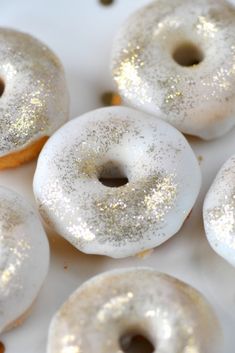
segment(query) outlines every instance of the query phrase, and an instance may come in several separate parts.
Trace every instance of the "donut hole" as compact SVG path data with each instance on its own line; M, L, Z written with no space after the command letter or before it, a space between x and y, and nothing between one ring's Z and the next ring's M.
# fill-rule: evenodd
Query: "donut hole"
M102 166L101 171L98 177L98 179L104 186L111 187L118 187L126 185L129 181L123 170L122 166L117 163L111 161Z
M128 333L123 335L122 335L119 341L120 346L123 353L152 353L156 350L152 343L148 338L141 334L136 333L134 334Z
M5 85L4 81L0 78L0 98L3 94L5 89Z
M186 67L191 67L197 65L198 65L203 61L204 57L204 56L201 50L194 44L193 43L185 42L177 47L174 52L173 54L173 58L178 65Z

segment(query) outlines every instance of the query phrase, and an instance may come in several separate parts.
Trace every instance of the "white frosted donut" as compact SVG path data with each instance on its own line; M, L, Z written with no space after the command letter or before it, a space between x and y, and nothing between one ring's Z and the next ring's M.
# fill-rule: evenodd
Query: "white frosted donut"
M26 313L33 303L40 289L48 270L49 258L49 248L47 239L41 223L31 207L25 201L22 197L10 190L0 186L0 284L0 333L21 322Z
M217 320L209 305L200 293L188 285L172 277L147 268L138 268L112 271L102 274L90 280L77 289L62 306L54 317L50 326L47 353L62 353L66 352L81 353L98 353L118 352L122 353L125 346L131 345L131 337L138 335L143 335L153 344L155 353L181 353L185 352L206 353L214 353L219 351L220 339L220 331Z
M39 151L45 139L49 136L68 120L68 95L63 68L58 58L47 46L31 36L11 29L0 28L0 101L1 105L0 124L0 169L18 165L34 157Z
M56 132L46 144L39 158L34 179L34 191L39 210L44 219L51 227L83 252L107 255L113 257L123 257L135 254L158 245L165 241L178 231L194 204L200 188L201 177L198 163L189 145L181 133L162 120L125 107L110 107L93 111L69 122ZM107 187L98 180L102 177L106 178L115 177L127 177L128 184L118 187Z
M224 0L158 0L142 8L131 16L120 30L114 42L112 61L112 73L123 99L134 107L138 107L147 112L157 115L161 114L163 119L167 121L184 133L195 135L205 139L215 138L229 131L235 124L235 8Z
M203 212L205 229L208 240L213 249L220 255L223 257L235 267L235 155L233 155L222 167L218 173L208 192L204 202Z

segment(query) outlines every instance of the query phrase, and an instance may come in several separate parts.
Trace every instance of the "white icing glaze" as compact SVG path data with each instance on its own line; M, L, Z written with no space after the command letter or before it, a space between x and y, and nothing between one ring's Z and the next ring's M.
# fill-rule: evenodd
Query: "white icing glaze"
M0 78L6 87L0 99L0 157L23 149L44 136L49 136L68 120L68 95L63 67L56 55L44 44L31 36L14 30L4 28L0 28Z
M158 0L134 13L121 28L114 42L112 61L112 73L123 99L132 106L159 116L159 111L162 118L172 124L184 133L195 135L205 139L215 138L222 135L231 129L235 123L235 8L224 0ZM175 60L175 53L181 47L181 57ZM191 66L181 66L188 64L201 62ZM196 50L192 49L188 44L192 44Z
M233 155L222 167L218 173L208 192L204 202L203 212L205 229L208 240L214 250L234 266L235 266L235 155Z
M98 276L88 281L75 291L59 310L53 319L50 326L47 353L60 353L69 352L78 353L82 352L87 353L123 353L120 344L120 338L127 333L140 334L148 338L155 347L154 353L177 353L181 352L206 353L218 352L220 343L220 331L218 323L212 310L201 294L188 285L172 277L147 268L138 268L112 271Z
M41 224L32 207L28 205L22 197L7 188L0 187L0 283L0 333L7 329L28 310L35 299L48 271L49 259L49 248L47 238Z
M167 240L179 230L194 204L200 188L201 176L198 162L184 136L174 128L162 120L125 107L110 107L93 111L69 122L56 132L49 140L40 155L34 179L34 191L39 210L44 219L51 227L83 252L107 255L113 257L126 257L154 247ZM127 176L129 183L118 188L105 187L98 179L104 170L107 176L114 175ZM114 166L118 166L119 171L115 170Z

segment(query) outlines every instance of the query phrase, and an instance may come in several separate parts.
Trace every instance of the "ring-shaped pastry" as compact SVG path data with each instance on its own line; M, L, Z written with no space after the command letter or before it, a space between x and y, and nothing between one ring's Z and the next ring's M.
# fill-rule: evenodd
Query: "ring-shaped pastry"
M219 352L221 341L219 325L212 310L202 295L190 286L172 277L147 268L116 270L102 274L90 280L77 289L62 306L54 317L50 326L47 353L82 352L86 353L129 352L128 348L131 344L132 338L140 335L146 338L152 345L154 353L178 353L184 352L211 353Z
M136 254L148 249L155 247L168 239L179 230L193 206L199 192L201 181L201 176L198 162L190 146L182 134L173 127L162 120L125 107L110 107L92 111L67 123L52 136L46 144L39 158L34 178L34 191L39 210L46 223L80 250L86 253L101 254L113 257L124 257ZM112 178L125 179L125 185L114 187L104 185L104 180Z
M134 13L123 25L114 41L112 59L112 73L124 101L133 107L161 117L184 133L198 136L205 139L215 138L222 135L231 129L235 124L235 10L233 6L224 0L157 0Z
M10 29L0 28L0 169L14 167L31 160L37 156L48 137L68 120L68 93L65 78L64 70L61 63L58 58L47 46L30 35Z

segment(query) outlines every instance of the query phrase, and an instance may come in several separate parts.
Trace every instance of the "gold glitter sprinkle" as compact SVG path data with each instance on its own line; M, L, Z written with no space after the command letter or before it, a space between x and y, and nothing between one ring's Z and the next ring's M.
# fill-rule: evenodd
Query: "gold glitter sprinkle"
M183 96L182 92L178 91L173 91L173 93L168 94L165 98L165 103L169 103L171 101L176 101L174 100L178 97L182 97Z
M203 211L205 229L208 240L214 250L234 266L235 266L235 181L235 156L233 155L226 161L219 171L205 199Z
M28 255L27 255L30 248L30 244L26 240L22 239L16 239L13 235L11 238L12 230L16 227L23 223L23 211L17 211L13 209L12 203L5 199L3 195L2 196L0 208L0 248L1 252L0 267L0 295L5 295L8 291L10 282L13 281L15 282L15 275ZM11 262L6 261L11 258Z
M136 242L137 240L142 238L144 233L148 231L155 224L161 224L164 220L166 215L173 206L177 193L177 187L173 175L163 176L159 174L155 176L140 180L133 185L130 183L114 191L111 189L100 201L95 201L94 206L96 208L98 216L96 225L94 224L95 228L100 227L97 236L101 242L106 242L112 240L113 242L124 243L128 240ZM128 214L126 211L128 208Z
M224 197L224 200L219 207L216 207L207 211L206 219L211 227L215 230L214 233L218 241L222 242L228 246L228 247L235 248L235 236L234 238L235 230L235 190L229 198L226 194Z
M40 100L41 99L35 98L31 98L30 102L33 104L39 106L37 107L42 107L43 104L42 103Z
M206 37L210 37L214 38L215 37L215 33L219 31L218 30L216 23L215 23L210 20L208 20L208 18L204 16L199 16L198 19L198 23L197 21L196 27L198 31L198 33L203 35Z
M121 296L114 297L102 307L99 311L97 315L97 319L101 322L105 322L110 316L114 319L118 319L121 315L122 316L126 309L127 305L129 305L131 301L132 300L133 300L133 292L129 292Z
M136 90L138 90L138 96L142 105L146 102L151 102L150 98L147 94L147 86L145 82L141 80L141 75L139 75L139 70L144 67L144 62L140 58L140 48L138 45L133 49L129 43L128 48L123 51L123 59L120 65L116 67L113 71L113 75L115 80L118 84L120 91L127 89L127 97L130 99L136 96Z

